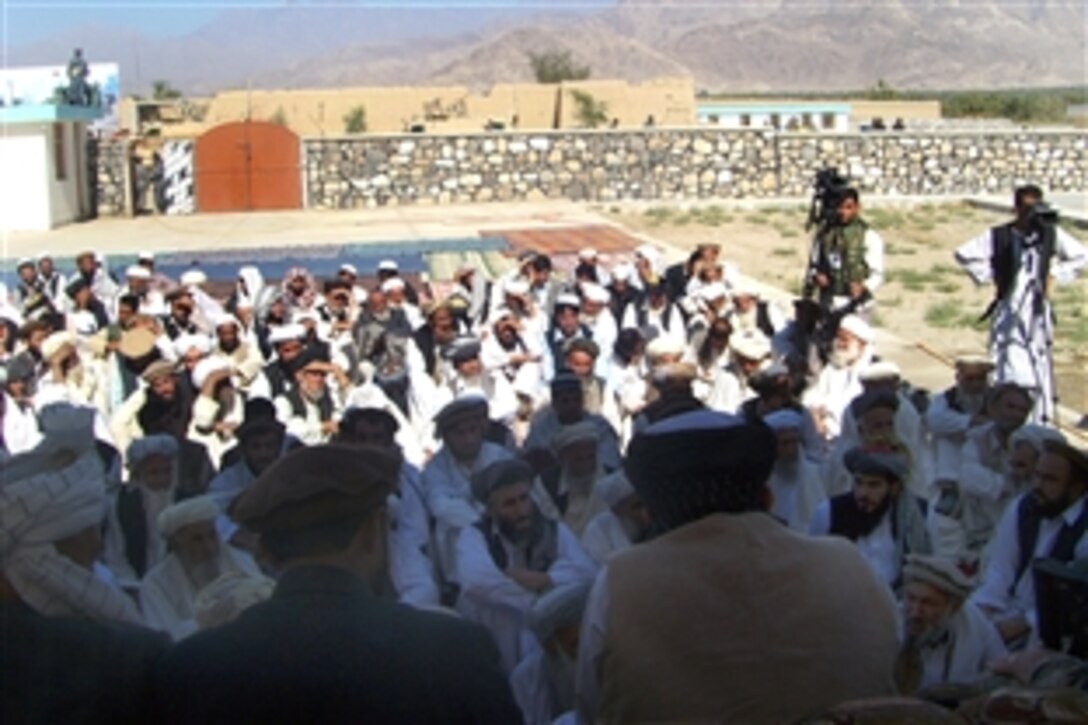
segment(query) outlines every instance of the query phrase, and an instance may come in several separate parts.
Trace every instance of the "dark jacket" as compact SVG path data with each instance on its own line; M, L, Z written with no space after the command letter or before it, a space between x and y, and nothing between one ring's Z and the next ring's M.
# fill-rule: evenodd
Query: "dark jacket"
M99 623L77 618L43 616L21 602L2 602L0 609L0 720L7 725L22 723L141 723L153 721L152 694L152 673L169 646L169 639L163 634L128 625Z
M484 629L444 614L423 612L373 596L362 580L341 569L313 566L288 570L281 578L271 599L246 610L237 620L181 641L166 657L156 676L160 721L186 723L248 722L377 723L517 723L522 719L500 667L497 649Z

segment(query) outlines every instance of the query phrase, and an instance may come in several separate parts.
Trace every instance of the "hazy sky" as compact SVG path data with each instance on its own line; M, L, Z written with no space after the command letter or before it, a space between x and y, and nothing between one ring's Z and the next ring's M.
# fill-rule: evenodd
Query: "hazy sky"
M238 8L275 8L293 5L332 9L338 7L466 7L538 6L542 8L599 6L611 4L612 0L454 0L447 2L438 0L0 0L0 12L6 13L6 41L12 46L19 46L48 36L69 27L90 23L129 28L152 35L177 35L193 30L227 9Z

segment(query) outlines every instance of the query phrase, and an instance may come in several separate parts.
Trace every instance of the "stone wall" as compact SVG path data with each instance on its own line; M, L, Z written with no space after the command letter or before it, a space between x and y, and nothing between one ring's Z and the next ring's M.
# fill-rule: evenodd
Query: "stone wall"
M697 128L632 131L598 131L442 136L374 136L346 139L311 139L304 141L304 179L308 206L315 208L349 208L386 205L557 199L604 201L807 196L816 170L830 164L848 173L863 191L881 194L938 194L1007 193L1014 185L1030 181L1050 190L1088 190L1088 152L1085 132L1056 132L799 134Z
M93 151L87 155L93 165L95 182L93 207L97 216L123 216L129 214L129 144L124 141L90 143Z

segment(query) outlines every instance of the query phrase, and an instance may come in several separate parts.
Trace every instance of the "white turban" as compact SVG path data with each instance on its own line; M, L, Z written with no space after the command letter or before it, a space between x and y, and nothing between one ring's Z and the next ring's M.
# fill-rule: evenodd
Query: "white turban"
M800 430L803 426L803 418L801 414L792 409L784 408L767 415L763 418L764 423L773 430L777 432L784 430L793 429Z
M609 291L600 285L592 282L582 284L582 290L584 298L588 301L600 304L607 304L611 298Z
M74 346L75 342L75 338L72 333L65 331L59 331L51 334L43 341L40 348L43 359L48 362L61 350L64 345Z
M901 370L898 365L891 361L884 360L876 362L873 362L861 371L858 379L862 382L890 381L900 379L902 376Z
M697 291L696 295L701 299L707 302L726 298L728 294L726 287L722 282L713 282L702 287Z
M179 451L179 446L175 438L166 434L155 434L144 436L133 441L129 446L126 453L126 461L130 469L134 469L147 458L153 456L163 456L171 458L177 458Z
M597 484L597 492L601 499L609 508L613 509L625 499L636 492L623 470L619 470L599 480Z
M585 582L557 586L539 597L533 604L528 612L527 623L530 629L542 644L563 627L576 626L580 623L589 596L590 584Z
M192 378L194 385L197 389L201 389L210 377L216 373L230 370L230 365L228 361L219 357L214 357L210 358L204 358L197 363L192 372Z
M530 293L530 286L527 281L517 278L513 278L506 281L503 287L504 294L517 297L524 297Z
M188 270L181 275L180 280L180 285L186 288L199 287L207 282L207 275L203 272L199 270Z
M164 537L169 538L183 527L204 521L214 521L219 514L219 508L210 496L205 495L187 499L174 504L163 510L158 517L158 527Z
M646 349L646 357L651 363L655 363L666 355L671 356L681 356L685 351L685 347L684 343L671 336L663 335L659 335L648 343Z
M393 291L406 289L404 280L398 277L392 277L382 282L380 288L381 292L387 294Z
M1048 440L1065 443L1066 439L1062 433L1055 429L1035 424L1026 424L1014 432L1010 439L1010 447L1014 449L1017 444L1023 443L1033 448L1037 454L1042 454L1044 441Z
M262 575L243 572L230 572L219 577L200 590L193 604L194 616L201 630L222 625L233 620L243 611L253 605L266 600L271 596L276 584L274 580Z
M731 337L729 344L733 351L739 356L751 361L759 361L770 356L772 352L770 341L763 333L755 330L746 330Z
M839 329L847 332L856 337L864 343L869 344L873 342L873 331L869 324L864 321L861 317L852 314L844 317L840 322Z
M182 358L190 350L196 348L202 355L206 355L210 352L211 346L210 340L207 335L199 334L187 333L179 336L174 342L173 346L175 353L178 358Z
M101 524L107 511L103 464L94 447L93 411L64 405L49 405L43 411L43 440L35 449L0 463L0 555L4 574L24 602L45 616L83 615L97 620L140 623L142 619L132 601L119 590L104 583L91 571L58 552L54 543Z
M642 257L648 261L652 272L659 275L662 271L662 256L660 251L655 247L648 244L644 244L635 250L636 256Z

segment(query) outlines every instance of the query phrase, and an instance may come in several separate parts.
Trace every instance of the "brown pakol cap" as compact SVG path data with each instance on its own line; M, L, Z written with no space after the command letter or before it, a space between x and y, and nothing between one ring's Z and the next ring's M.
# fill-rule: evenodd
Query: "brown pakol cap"
M333 444L296 449L273 464L233 501L228 510L230 516L241 526L256 533L297 530L340 521L367 513L381 505L396 487L401 467L401 457L384 449Z

